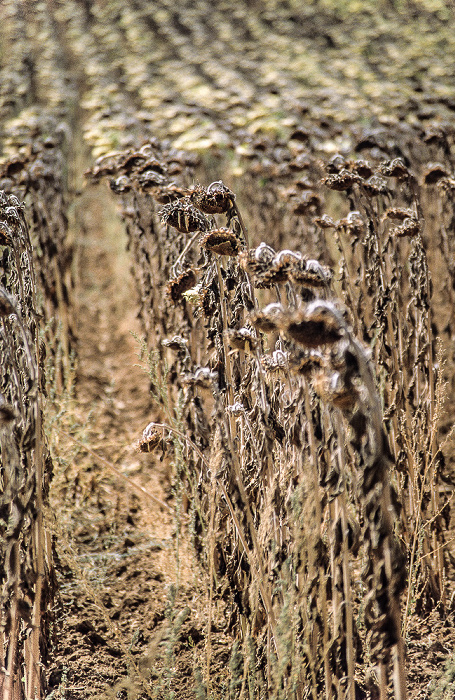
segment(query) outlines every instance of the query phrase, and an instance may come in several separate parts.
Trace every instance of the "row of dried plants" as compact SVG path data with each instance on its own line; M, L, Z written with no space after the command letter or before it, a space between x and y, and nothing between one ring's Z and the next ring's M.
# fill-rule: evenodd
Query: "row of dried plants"
M1 348L0 427L0 554L3 564L0 575L1 591L0 620L0 687L4 700L22 697L39 699L44 683L42 669L49 652L50 630L53 623L52 606L55 587L51 539L44 526L43 513L52 472L52 464L45 443L42 424L43 372L43 357L40 339L40 308L37 298L37 285L30 236L23 205L14 194L6 194L2 189L0 193L0 229L2 252L0 271L0 344Z
M277 250L265 242L251 248L245 222L258 220L240 213L235 193L220 181L206 187L194 183L194 163L190 156L155 143L99 159L89 176L95 181L109 176L112 190L121 198L137 282L158 418L147 427L139 444L142 452L174 452L176 490L185 494L194 546L207 577L208 621L206 638L205 691L210 697L211 625L213 601L224 599L228 613L227 624L243 650L235 696L265 692L271 697L353 697L361 688L385 698L391 685L396 699L406 697L405 644L410 617L420 610L446 605L447 583L443 530L451 515L444 480L449 480L439 433L446 380L451 378L451 361L445 367L435 341L436 326L430 266L435 264L434 238L444 241L438 286L444 291L453 286L447 230L452 212L445 197L453 182L450 161L428 163L416 173L404 157L349 160L339 155L324 164L311 162L314 173L319 169L318 185L305 185L305 203L299 186L285 194L298 221L298 250ZM304 251L306 233L312 250L317 239L320 259L309 258ZM446 135L435 134L435 141L451 154ZM339 218L323 212L325 197ZM444 330L451 337L452 317Z
M71 101L71 82L65 80L62 57L52 22L44 4L8 1L2 4L2 59L0 67L0 146L2 157L0 164L0 446L0 554L3 565L0 572L1 597L0 610L0 695L7 700L41 698L47 691L45 667L51 657L56 625L53 611L56 586L51 530L44 517L53 468L44 433L46 395L48 391L61 393L69 376L71 354L74 350L74 324L69 309L73 286L72 272L73 250L68 239L68 168L66 160L71 133L68 124ZM39 61L36 57L36 37L31 29L32 23L42 42Z

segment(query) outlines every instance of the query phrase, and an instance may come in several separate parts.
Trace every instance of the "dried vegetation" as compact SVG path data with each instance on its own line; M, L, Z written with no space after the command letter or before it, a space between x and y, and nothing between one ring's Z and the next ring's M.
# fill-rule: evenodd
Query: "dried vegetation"
M409 26L392 3L380 17L347 3L264 3L264 10L252 11L247 3L184 3L177 11L168 1L27 3L27 21L16 0L8 0L1 11L6 28L1 67L2 162L0 172L0 340L2 356L0 397L2 578L0 633L0 683L6 699L39 697L47 688L41 665L47 661L55 582L50 537L42 520L52 469L42 425L46 380L55 396L69 386L71 352L77 346L71 312L73 245L69 233L68 153L74 153L81 133L93 159L86 175L89 186L108 180L125 223L143 333L142 358L148 365L154 421L136 428L139 453L159 452L169 469L178 538L190 538L203 591L200 601L205 616L186 693L201 698L406 698L412 669L410 630L415 620L436 611L447 620L453 611L453 558L451 552L453 469L450 422L444 415L454 383L455 273L453 244L455 164L451 51L454 39L445 30L451 8L443 2L404 3L407 17L422 39L417 50L408 37ZM154 651L144 671L136 665L131 685L119 690L135 697L172 698L176 688L176 646L191 609L179 610L174 588L165 614L168 631L163 653ZM229 663L219 672L213 636L221 623L233 640ZM428 688L426 697L441 697L452 684L450 661L443 680ZM422 66L422 51L439 56L443 45L446 60ZM36 51L40 40L47 49L42 59ZM48 696L66 697L61 685ZM350 31L337 33L337 20ZM368 124L358 123L364 109Z
M242 693L252 670L248 650L253 645L265 686L274 694L354 695L356 685L386 696L388 680L393 681L395 697L405 697L403 630L405 637L410 615L434 605L444 606L448 593L443 532L450 519L450 494L439 428L447 378L436 339L451 339L452 318L438 328L433 309L430 265L433 246L443 251L444 230L424 224L435 219L434 207L441 207L447 175L440 176L438 188L427 182L431 153L421 141L419 162L410 150L396 158L347 159L339 154L324 164L314 161L314 194L328 206L304 215L299 250L275 250L267 241L251 249L234 194L222 182L188 187L195 175L182 157L183 174L166 205L160 207L165 187L144 191L138 170L139 151L117 155L117 173L128 186L118 193L114 176L110 185L121 198L142 302L142 318L154 364L156 386L166 385L165 392L155 394L166 422L146 427L140 449L165 449L165 439L180 443L175 477L188 498L195 548L208 575L209 598L224 597L230 611L228 625L243 642ZM167 173L170 153L156 144L147 157ZM442 259L437 259L439 283L451 286L449 256L442 276ZM319 260L307 257L302 251L319 236ZM92 171L97 179L103 167L102 158ZM337 220L328 214L328 207L344 214ZM210 659L208 655L205 682L210 685ZM147 159L140 161L140 169L148 169ZM333 200L327 190L342 193Z

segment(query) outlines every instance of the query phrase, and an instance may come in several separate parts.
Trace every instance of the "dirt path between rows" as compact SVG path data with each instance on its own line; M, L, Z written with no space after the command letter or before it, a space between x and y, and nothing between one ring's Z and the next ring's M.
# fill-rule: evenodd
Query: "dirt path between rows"
M126 246L126 236L109 192L102 187L85 190L75 205L73 233L77 246L79 275L76 298L77 358L73 397L62 399L63 416L56 441L61 450L51 493L59 561L59 608L57 612L56 648L52 652L49 686L54 698L150 697L144 690L150 677L159 696L161 685L184 688L192 685L193 656L203 651L204 620L198 621L201 594L193 585L192 558L174 514L173 492L166 465L158 456L140 454L135 444L152 416L147 373L138 364L140 326L137 317L136 297ZM179 660L166 669L163 654L170 654L173 623L180 613L186 616L192 608L187 628L183 627L179 639Z

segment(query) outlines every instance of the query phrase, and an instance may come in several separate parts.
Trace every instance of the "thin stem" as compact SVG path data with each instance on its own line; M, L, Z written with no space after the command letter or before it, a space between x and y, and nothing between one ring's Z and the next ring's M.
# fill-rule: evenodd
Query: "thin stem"
M172 266L171 271L174 276L179 274L178 270L180 264L189 250L190 250L194 243L200 235L201 231L197 231L190 239L185 246L183 250L178 257Z
M234 208L244 237L247 249L249 249L250 245L249 244L249 239L247 229L244 222L238 206L236 202L234 200Z

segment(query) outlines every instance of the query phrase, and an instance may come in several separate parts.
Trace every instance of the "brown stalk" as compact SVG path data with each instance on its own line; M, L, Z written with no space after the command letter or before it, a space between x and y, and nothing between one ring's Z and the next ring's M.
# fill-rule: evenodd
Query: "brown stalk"
M221 453L218 446L217 454L213 454L213 460L210 461L210 482L209 503L210 515L208 527L209 557L209 570L208 572L209 578L208 610L207 621L206 646L206 685L208 697L210 696L211 678L211 662L212 618L213 596L213 583L215 576L214 563L215 539L216 535L215 530L216 494L216 482L217 462L220 461ZM216 444L217 436L215 436L213 448L216 449Z
M20 594L19 589L20 575L19 546L19 542L17 541L12 544L13 575L14 579L10 601L10 624L8 654L5 675L5 700L15 700L16 696L15 694L17 665L18 639L20 626L19 603L19 598Z
M303 381L305 414L309 427L309 443L311 459L311 476L313 483L315 515L319 529L322 523L322 511L321 506L319 480L317 468L317 456L314 436L312 428L311 403L308 383ZM324 576L318 575L318 580L319 594L321 606L323 629L323 657L325 688L325 696L326 700L332 700L332 677L328 655L329 653L329 632L326 587ZM310 553L313 560L309 561L310 575L312 577L314 568L317 567L314 557L314 553Z
M350 700L355 700L355 659L353 625L353 610L351 590L351 568L348 544L348 539L349 535L347 515L346 493L345 488L335 501L335 523L338 519L338 515L341 515L342 538L342 559L344 602L344 610L346 630L346 655L348 674L347 681L348 685L347 696ZM341 473L345 480L347 473L347 469L343 447L341 445L338 451ZM341 423L338 416L336 416L337 432L340 440L343 433Z
M27 689L29 694L39 699L41 695L40 670L41 603L43 586L45 577L44 560L44 553L46 548L43 515L43 479L44 475L43 466L42 418L41 373L39 358L39 336L38 324L35 333L36 379L35 430L35 445L34 452L36 503L36 516L33 527L33 538L32 542L36 571L36 577L32 616L32 628L30 639L31 662L28 671L28 678ZM33 306L37 310L36 284L33 265L31 262L30 267L31 273Z
M237 217L244 237L247 250L251 247L250 246L248 234L247 229L245 225L239 208L235 200L234 199L233 206Z

